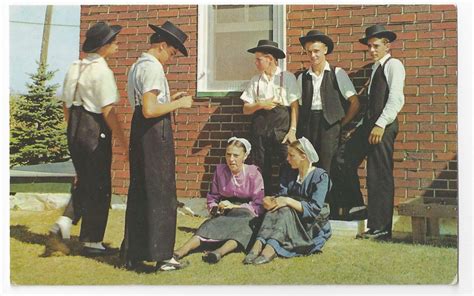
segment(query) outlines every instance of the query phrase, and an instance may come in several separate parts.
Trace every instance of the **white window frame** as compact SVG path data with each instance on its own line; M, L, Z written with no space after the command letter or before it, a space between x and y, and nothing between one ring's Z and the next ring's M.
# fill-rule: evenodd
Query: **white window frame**
M208 63L207 49L208 45L207 43L209 31L208 29L209 25L209 5L198 5L198 52L197 57L198 61L197 74L197 89L198 93L227 92L238 92L243 91L243 86L239 88L230 86L230 85L220 89L209 89L208 85L209 85L208 81L209 77L205 75ZM282 50L286 53L286 5L274 5L273 14L273 40L277 42ZM286 59L281 59L278 61L281 69L286 70ZM241 81L240 85L245 85L245 82L250 80L250 76L249 79Z

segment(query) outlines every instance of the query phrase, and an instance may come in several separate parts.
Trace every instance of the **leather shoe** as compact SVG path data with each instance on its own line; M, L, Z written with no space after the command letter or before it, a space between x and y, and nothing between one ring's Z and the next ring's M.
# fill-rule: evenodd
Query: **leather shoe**
M89 257L104 256L108 256L116 254L118 251L118 249L113 248L105 247L105 249L101 249L88 247L83 247L81 252L82 254L83 255Z
M262 255L258 256L253 262L254 265L258 265L265 264L271 262L275 257L276 259L277 254L275 252L273 255L268 258Z
M244 264L252 264L254 261L258 256L258 254L251 252L249 252L245 257L243 261L241 262Z
M385 230L374 230L370 229L365 232L360 234L358 234L356 235L356 239L361 239L380 240L386 240L391 238L391 234L389 231Z
M212 264L214 264L221 260L221 255L219 253L215 252L208 252L202 256L202 260L205 262Z
M369 234L369 239L374 240L379 240L377 241L383 240L387 240L391 238L391 234L389 231L385 230L375 230L370 236Z

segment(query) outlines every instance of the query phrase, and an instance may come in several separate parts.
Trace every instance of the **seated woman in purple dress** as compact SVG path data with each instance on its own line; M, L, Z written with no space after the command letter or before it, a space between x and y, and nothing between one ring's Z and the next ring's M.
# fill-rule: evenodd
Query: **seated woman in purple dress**
M268 263L278 255L282 257L290 257L313 254L320 251L331 235L331 228L329 222L329 208L325 201L326 195L332 185L326 171L312 165L320 159L310 141L303 137L289 144L287 159L293 169L281 178L280 191L276 197L264 197L264 206L268 211L265 215L261 226L257 234L256 242L244 260L243 264L261 264Z
M204 242L209 242L213 245L221 245L218 249L205 253L202 259L209 263L216 263L226 254L240 247L243 249L247 249L255 229L256 219L263 211L262 205L264 194L263 179L257 167L253 165L243 164L251 149L250 143L246 139L233 137L228 140L225 157L227 163L218 165L214 174L211 189L207 196L207 206L212 217L204 222L193 236L181 247L174 252L174 258L179 259L185 256L191 251L197 248Z

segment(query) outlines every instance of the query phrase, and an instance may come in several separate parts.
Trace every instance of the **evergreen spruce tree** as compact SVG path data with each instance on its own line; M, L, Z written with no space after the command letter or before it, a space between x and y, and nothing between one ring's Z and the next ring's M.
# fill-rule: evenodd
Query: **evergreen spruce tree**
M30 74L32 82L27 84L28 91L26 95L21 95L15 103L11 113L10 148L10 166L21 165L28 165L61 161L65 160L69 158L68 154L66 132L66 125L63 119L62 103L54 96L60 84L48 85L48 81L52 79L56 71L48 71L46 65L40 63L36 74Z

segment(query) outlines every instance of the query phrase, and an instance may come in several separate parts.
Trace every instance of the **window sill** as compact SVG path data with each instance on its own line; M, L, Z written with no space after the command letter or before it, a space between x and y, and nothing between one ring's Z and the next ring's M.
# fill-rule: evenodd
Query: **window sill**
M204 92L197 92L196 99L212 97L236 97L237 95L239 98L242 93L242 91L227 91L229 92L223 91L206 91Z

